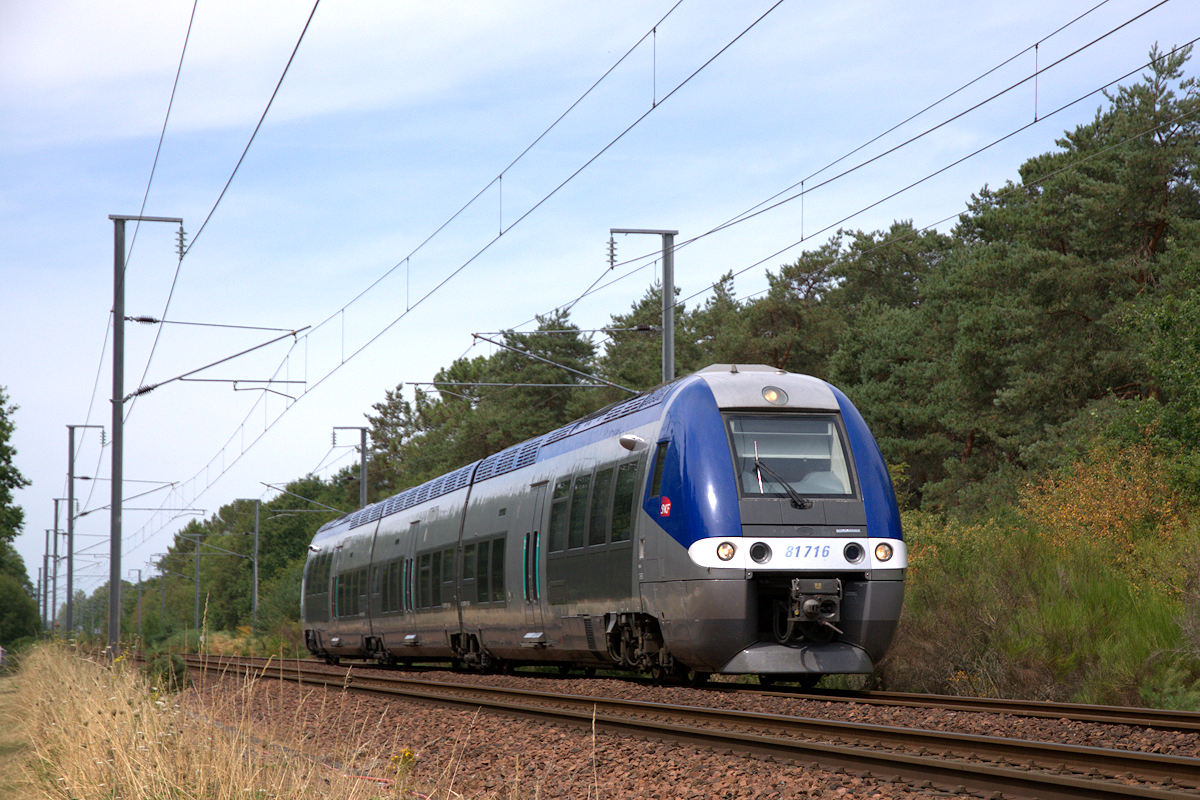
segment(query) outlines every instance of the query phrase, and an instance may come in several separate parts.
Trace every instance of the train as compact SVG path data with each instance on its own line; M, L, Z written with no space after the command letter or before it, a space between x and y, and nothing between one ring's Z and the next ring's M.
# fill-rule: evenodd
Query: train
M309 653L335 664L343 658L398 664L449 662L460 668L494 670L529 665L624 670L666 679L742 674L813 684L823 675L871 673L893 638L903 601L907 556L895 494L881 451L859 411L841 391L824 380L763 365L717 364L669 382L325 524L311 540L301 588L301 621Z

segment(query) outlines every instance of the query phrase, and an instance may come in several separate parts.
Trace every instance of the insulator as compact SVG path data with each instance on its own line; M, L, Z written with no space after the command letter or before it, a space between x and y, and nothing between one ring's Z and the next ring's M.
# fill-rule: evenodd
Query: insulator
M608 244L608 259L611 270L615 267L616 257L616 248L615 241L611 235Z

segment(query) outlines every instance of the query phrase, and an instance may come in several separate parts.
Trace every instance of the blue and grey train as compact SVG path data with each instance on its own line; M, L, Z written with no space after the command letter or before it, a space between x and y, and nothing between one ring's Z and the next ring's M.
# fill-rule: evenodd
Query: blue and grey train
M390 663L439 660L482 669L533 664L646 671L658 677L728 673L812 681L826 673L869 673L890 644L899 617L907 559L893 487L878 447L861 415L842 392L822 380L758 365L713 365L326 524L314 535L304 574L301 616L309 652L330 661L356 657Z

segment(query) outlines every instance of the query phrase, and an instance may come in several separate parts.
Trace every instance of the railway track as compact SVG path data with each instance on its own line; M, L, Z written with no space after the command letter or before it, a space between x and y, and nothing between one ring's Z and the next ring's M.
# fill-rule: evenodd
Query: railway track
M848 702L878 706L938 709L982 713L999 713L1032 718L1059 719L1106 724L1123 724L1139 727L1195 733L1200 732L1200 713L1176 710L1031 701L874 691L854 692L846 691L780 690L765 690L761 687L737 687L731 691L748 690L819 701ZM707 688L724 690L722 684L715 684Z
M923 694L897 692L806 689L784 685L768 686L749 684L710 682L698 687L710 691L731 694L748 694L825 702L862 704L873 706L1004 714L1035 719L1064 720L1112 725L1126 725L1157 730L1200 733L1200 712L1165 709L976 697ZM327 669L321 662L305 659L286 659L287 662ZM374 669L374 664L349 665L330 669L361 668ZM244 659L247 663L266 665L268 658ZM637 678L632 681L646 685L659 685L648 679ZM546 674L537 676L551 682L559 677ZM449 671L442 666L428 671L436 673ZM272 659L277 669L280 659Z
M883 780L957 793L999 798L1158 798L1168 800L1200 797L1200 759L1141 752L793 716L500 687L331 668L307 661L268 662L261 659L202 658L193 656L187 659L192 669L297 681L307 684L410 700L467 706L661 739L681 741L719 750L730 749L763 757L845 770ZM904 703L915 703L924 698L900 695ZM1075 706L1076 714L1093 714L1084 706ZM874 692L872 700L882 705L887 699ZM1120 724L1137 724L1125 715ZM1003 713L1017 713L1007 703ZM982 705L968 710L996 710ZM806 693L820 700L829 695Z

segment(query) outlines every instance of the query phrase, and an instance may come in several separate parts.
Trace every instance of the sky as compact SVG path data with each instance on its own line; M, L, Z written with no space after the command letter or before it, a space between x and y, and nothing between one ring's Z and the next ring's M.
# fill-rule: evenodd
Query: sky
M679 230L674 277L687 307L703 303L714 280L732 270L738 298L765 290L767 273L828 241L839 228L882 231L898 219L947 231L978 189L1016 179L1017 169L1106 104L1098 89L1145 65L1151 46L1170 47L1200 37L1200 17L1189 0L1014 0L1004 3L822 1L396 2L219 1L128 0L115 6L82 1L0 2L0 383L14 405L16 465L33 484L15 496L26 517L17 546L35 582L58 499L67 497L68 425L103 425L76 431L76 587L91 592L109 579L114 215L182 218L186 247L178 257L179 226L160 222L126 226L125 314L166 319L171 325L125 324L125 391L163 384L125 403L122 577L150 574L180 527L238 498L273 498L276 485L313 473L324 477L354 462L354 431L331 443L334 426L357 426L398 384L429 380L456 358L493 352L471 335L524 327L604 281L570 310L580 328L600 328L635 303L658 277L656 236L617 236L618 266L606 261L610 227ZM708 232L780 194L787 201L717 233ZM248 354L193 374L205 382L169 380L254 347ZM67 504L62 500L57 527L66 531Z

